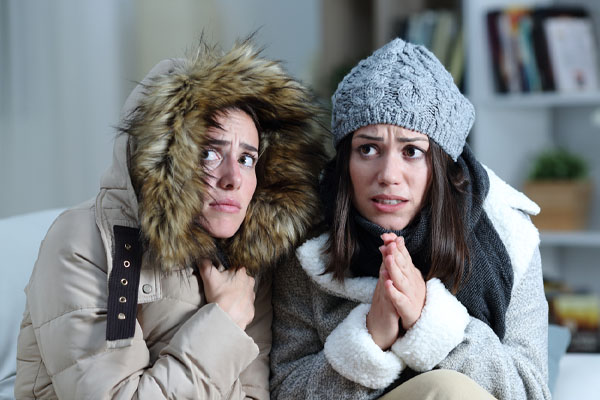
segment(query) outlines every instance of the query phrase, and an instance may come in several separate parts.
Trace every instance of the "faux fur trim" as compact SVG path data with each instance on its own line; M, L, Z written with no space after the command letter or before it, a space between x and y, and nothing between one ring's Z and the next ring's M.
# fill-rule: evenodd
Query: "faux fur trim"
M540 242L539 233L527 214L537 215L541 209L534 202L499 178L491 169L485 167L490 181L490 189L483 205L485 211L504 244L506 248L513 267L514 280L513 287L517 287L530 263L534 253Z
M325 356L331 365L339 374L352 381L372 389L382 389L387 387L398 377L404 368L404 362L391 351L383 351L373 340L366 326L366 317L370 309L370 304L361 304L351 311L348 315L331 333L326 340L324 347Z
M342 282L334 279L332 273L322 274L325 270L325 257L322 253L329 235L325 233L318 237L308 240L297 249L296 254L299 261L302 267L309 277L320 287L331 294L344 298L362 303L371 303L373 293L376 287L377 279L372 277L359 277L346 279Z
M439 279L433 278L427 282L427 293L426 302L419 319L406 333L403 337L398 339L392 346L392 351L399 357L411 368L416 371L429 371L445 358L464 339L464 332L470 320L468 312L464 306L448 291Z
M203 43L195 56L185 60L170 60L168 71L146 79L143 85L143 93L133 112L128 115L121 129L133 139L133 153L129 161L132 181L137 193L141 230L149 251L160 260L164 270L191 264L201 258L214 258L218 244L228 256L232 267L245 266L252 274L275 263L294 249L300 242L310 226L320 219L317 183L319 174L328 157L327 150L328 134L315 123L318 112L307 90L283 71L279 64L265 59L247 41L236 45L228 52L224 53ZM203 194L206 190L206 174L199 166L202 152L207 143L206 130L216 110L247 103L256 113L261 129L260 145L261 155L257 165L257 188L242 225L233 238L218 243L195 220L203 208Z

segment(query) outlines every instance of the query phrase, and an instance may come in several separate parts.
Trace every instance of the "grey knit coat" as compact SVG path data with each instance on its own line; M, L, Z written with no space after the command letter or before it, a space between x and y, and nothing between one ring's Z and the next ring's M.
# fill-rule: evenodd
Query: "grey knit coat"
M273 346L271 352L271 398L276 399L370 399L379 397L387 386L396 380L406 367L422 372L437 368L452 369L467 375L498 399L550 399L547 383L547 343L548 309L543 290L538 231L526 215L539 213L539 208L522 194L509 186L488 169L490 190L483 206L508 251L513 269L514 283L506 316L506 335L501 341L487 324L469 315L466 309L436 277L428 281L426 303L418 322L387 351L382 351L373 341L366 327L366 318L377 279L369 277L348 278L342 283L332 279L331 274L323 274L325 263L322 252L327 238L326 234L308 241L298 248L294 261L277 269L273 289L274 320L273 325Z

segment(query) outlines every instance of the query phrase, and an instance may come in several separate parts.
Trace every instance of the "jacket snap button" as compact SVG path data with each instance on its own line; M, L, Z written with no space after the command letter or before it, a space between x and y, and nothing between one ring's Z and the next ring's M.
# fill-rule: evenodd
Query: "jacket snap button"
M124 286L126 286L128 283L127 279L123 278L122 280L121 278L121 284Z
M126 250L130 250L131 249L131 245L129 244L125 244L125 246L124 246Z
M118 315L118 319L120 320L124 320L126 317L124 313L119 313Z
M125 268L129 268L130 266L130 262L126 260L125 260L123 264Z
M147 294L151 293L153 289L151 285L149 284L144 284L142 287L142 289L143 293Z
M126 297L122 296L119 298L119 302L122 303L126 303Z

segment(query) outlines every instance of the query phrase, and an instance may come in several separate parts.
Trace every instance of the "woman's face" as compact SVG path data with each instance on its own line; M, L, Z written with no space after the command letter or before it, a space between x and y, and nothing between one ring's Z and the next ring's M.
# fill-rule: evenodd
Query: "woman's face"
M221 128L211 127L206 131L212 142L203 154L203 163L209 175L208 182L210 186L205 195L201 221L202 225L214 238L229 238L235 234L243 222L247 208L255 192L257 181L256 177L255 166L258 156L259 138L255 124L249 115L242 111L234 109L218 114L215 119Z
M378 124L363 127L354 132L352 139L349 171L353 189L353 205L361 215L370 221L386 229L397 230L404 229L421 209L430 179L430 164L426 155L429 148L429 140L426 135L397 126L385 124Z

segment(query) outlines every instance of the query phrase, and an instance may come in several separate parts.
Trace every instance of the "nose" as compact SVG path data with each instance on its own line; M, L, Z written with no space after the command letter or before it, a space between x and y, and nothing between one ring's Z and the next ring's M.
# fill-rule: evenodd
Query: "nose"
M220 188L224 190L234 190L238 189L241 185L242 179L241 174L240 167L235 157L229 157L228 155L219 167L219 174L217 183Z
M399 183L401 178L401 166L399 160L388 153L381 158L379 169L377 177L379 183L383 185L395 185Z

